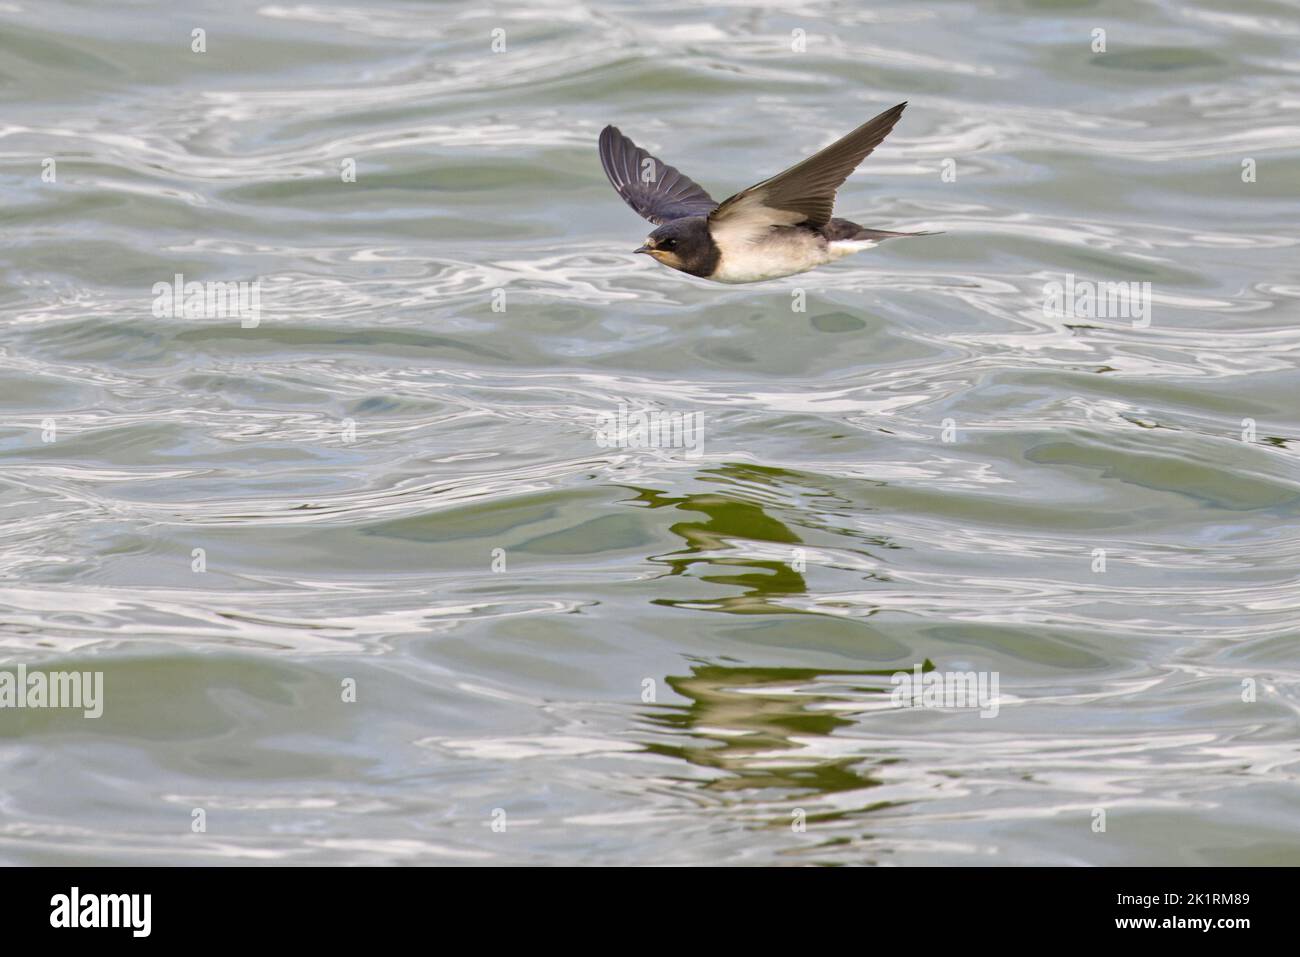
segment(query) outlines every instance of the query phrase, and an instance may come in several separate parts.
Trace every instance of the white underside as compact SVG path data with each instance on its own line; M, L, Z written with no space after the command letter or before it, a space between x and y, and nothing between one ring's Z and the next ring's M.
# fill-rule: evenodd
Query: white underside
M775 232L756 242L739 242L719 243L721 256L719 263L710 279L726 283L748 283L798 274L857 252L875 247L878 242L871 240L837 241L828 243L817 235L803 231L782 234Z

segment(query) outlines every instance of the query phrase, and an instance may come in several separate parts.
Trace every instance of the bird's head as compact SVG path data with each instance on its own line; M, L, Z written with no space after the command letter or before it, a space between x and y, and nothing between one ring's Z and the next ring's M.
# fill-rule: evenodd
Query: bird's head
M655 229L635 252L648 254L657 261L672 268L693 273L709 258L712 245L705 217L689 217L672 221Z

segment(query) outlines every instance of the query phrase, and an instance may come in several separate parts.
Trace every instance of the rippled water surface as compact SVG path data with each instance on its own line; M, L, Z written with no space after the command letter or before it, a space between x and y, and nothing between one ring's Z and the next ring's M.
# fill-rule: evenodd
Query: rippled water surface
M0 657L7 668L103 671L104 713L0 710L0 860L12 863L1300 864L1298 818L1300 298L1300 7L1290 2L776 2L757 4L98 2L4 0L0 13ZM648 229L607 186L594 145L611 122L721 197L774 173L899 100L911 104L893 135L841 190L837 213L877 227L945 232L895 243L801 276L749 286L709 285L631 254ZM890 674L919 666L999 675L999 713L892 706ZM262 320L154 316L153 286L175 277L259 282ZM618 407L702 415L704 452L602 446L596 429ZM1150 323L1045 312L1044 284L1076 280L1151 283Z

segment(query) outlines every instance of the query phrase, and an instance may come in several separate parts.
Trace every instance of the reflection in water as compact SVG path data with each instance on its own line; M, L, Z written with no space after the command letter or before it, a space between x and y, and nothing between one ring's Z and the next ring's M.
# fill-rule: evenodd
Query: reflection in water
M881 670L735 666L700 662L688 676L667 676L664 681L691 704L665 706L643 715L652 725L669 733L645 743L647 750L712 772L702 787L719 793L772 788L792 792L791 797L837 794L879 787L878 768L898 758L869 755L832 739L836 730L857 724L863 712L885 706L892 687L886 679L899 668ZM862 510L829 489L810 484L810 476L779 469L727 463L706 474L727 491L672 496L653 489L635 487L636 502L652 508L670 507L693 513L690 519L673 523L669 530L683 540L684 548L649 560L668 566L670 577L692 572L699 581L742 589L743 594L690 600L659 597L651 603L677 608L744 614L821 614L784 600L811 591L799 557L804 541L793 528L770 514L754 498L818 498L832 510ZM808 822L836 819L895 803L862 798L808 812ZM885 539L867 538L862 544L888 548L898 547ZM778 811L771 823L781 825L789 821ZM928 672L935 666L927 659L921 667Z
M881 783L872 770L897 760L818 746L839 728L856 724L862 712L884 704L892 688L889 682L863 679L887 678L898 670L848 670L730 666L699 663L689 676L665 676L666 683L691 704L667 706L644 714L646 720L673 733L668 744L661 739L647 744L647 750L704 768L726 772L704 783L709 790L730 791L757 788L783 788L826 794L876 787ZM935 668L928 659L921 666L926 673Z
M803 572L802 538L789 526L768 514L760 504L728 494L714 493L671 496L656 490L637 487L634 501L654 508L671 507L705 516L701 519L673 523L668 530L682 538L686 548L649 560L669 567L671 575L682 575L698 564L717 567L722 573L696 575L701 581L744 589L745 593L706 600L654 599L652 603L671 607L730 612L734 614L818 614L779 600L789 596L806 595L810 589ZM704 477L732 486L769 488L788 498L790 490L780 487L787 484L808 485L808 478L785 470L728 463L707 472ZM835 498L828 490L817 488L815 494L824 499ZM870 539L867 543L894 547L881 539Z
M735 574L699 575L702 581L745 588L745 594L706 601L687 601L665 598L654 599L652 603L666 606L718 610L741 614L788 613L796 611L771 602L772 597L805 593L807 586L804 576L793 568L793 553L782 559L762 559L732 553L732 540L737 539L794 545L800 542L799 537L783 523L770 517L756 504L719 494L702 494L672 497L650 489L636 489L638 500L656 508L667 506L704 514L705 520L675 522L669 529L685 541L687 548L650 560L669 565L671 575L682 575L698 562L737 570Z

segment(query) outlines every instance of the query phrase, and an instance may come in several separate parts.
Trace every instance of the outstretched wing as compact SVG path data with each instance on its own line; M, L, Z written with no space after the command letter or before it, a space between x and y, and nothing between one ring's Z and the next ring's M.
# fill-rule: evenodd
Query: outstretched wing
M703 188L674 168L662 162L635 144L615 127L607 126L599 136L599 150L601 161L608 178L625 202L641 216L657 225L684 217L706 215L718 205Z
M850 174L885 138L893 128L907 104L904 102L878 115L825 149L779 174L746 189L725 200L709 216L710 231L718 240L753 241L774 227L804 224L812 228L820 228L831 220L836 192Z

